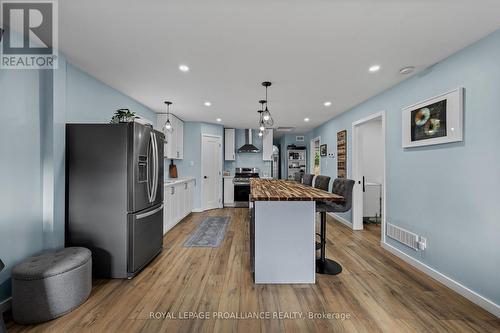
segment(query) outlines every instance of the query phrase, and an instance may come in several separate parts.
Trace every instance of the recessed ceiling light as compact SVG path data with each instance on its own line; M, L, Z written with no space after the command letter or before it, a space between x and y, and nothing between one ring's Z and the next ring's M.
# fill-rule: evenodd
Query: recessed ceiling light
M304 118L305 123L306 122L309 122L311 120L308 118Z
M369 67L369 72L373 73L379 71L381 67L380 65L371 65L373 66Z
M400 69L399 73L403 75L406 75L412 73L415 69L415 67L413 66L408 66L406 67L405 67L401 69Z
M217 118L216 120L217 122L221 122L223 120L221 118Z
M208 107L209 106L211 106L211 102L207 101L206 102L205 100L204 105Z
M187 72L189 71L189 67L186 65L182 65L184 64L180 65L179 66L179 70L181 70L183 72Z
M324 106L327 107L331 106L332 104L332 102L330 101L326 101L325 103L324 101Z

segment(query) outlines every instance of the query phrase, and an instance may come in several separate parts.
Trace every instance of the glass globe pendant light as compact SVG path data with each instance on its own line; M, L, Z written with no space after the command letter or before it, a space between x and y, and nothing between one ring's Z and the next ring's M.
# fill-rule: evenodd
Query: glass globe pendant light
M273 84L272 83L268 81L265 81L261 84L265 87L266 91L266 97L265 102L266 106L264 111L263 112L262 118L266 127L271 127L274 125L274 121L268 108L268 102L267 104L268 97L267 93L268 87L269 87Z
M257 111L259 114L259 131L262 132L266 129L265 124L263 118L263 110L259 110ZM261 104L265 103L265 101L261 100L260 102Z
M170 109L169 109L172 102L168 101L163 102L167 105L167 119L163 126L163 131L166 135L167 131L169 133L173 132L173 127L170 121Z

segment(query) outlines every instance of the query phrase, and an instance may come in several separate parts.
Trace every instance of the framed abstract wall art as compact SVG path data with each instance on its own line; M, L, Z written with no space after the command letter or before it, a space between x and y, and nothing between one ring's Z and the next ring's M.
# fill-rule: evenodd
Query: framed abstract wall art
M405 148L439 144L462 141L463 133L463 88L458 88L454 90L426 100L402 109L402 145Z
M327 155L327 144L323 144L321 145L320 146L320 156L322 157L326 157Z

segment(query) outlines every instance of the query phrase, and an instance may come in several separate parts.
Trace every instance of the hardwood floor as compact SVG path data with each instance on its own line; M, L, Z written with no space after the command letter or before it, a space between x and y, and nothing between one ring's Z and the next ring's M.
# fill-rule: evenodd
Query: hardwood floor
M361 332L500 332L500 320L407 264L380 247L380 227L369 225L365 231L355 232L329 218L328 223L328 255L343 264L344 271L338 276L317 275L317 283L313 285L254 285L249 270L248 209L224 209L191 214L168 233L164 240L164 251L142 272L132 280L95 280L91 298L76 310L61 318L35 326L19 326L8 320L8 332L263 332L330 332L334 331ZM230 216L232 221L220 248L184 248L183 244L194 228L207 216ZM293 319L215 319L213 313L244 316L251 312L264 316L267 310L272 318L274 310L292 316L295 311L306 317ZM309 312L334 316L350 316L346 319L308 319ZM209 312L210 319L187 319L189 313ZM153 319L149 313L170 314L178 319L163 318Z

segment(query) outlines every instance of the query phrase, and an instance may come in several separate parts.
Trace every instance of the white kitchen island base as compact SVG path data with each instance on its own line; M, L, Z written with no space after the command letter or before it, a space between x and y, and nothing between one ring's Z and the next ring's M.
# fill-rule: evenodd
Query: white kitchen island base
M255 284L284 284L315 283L315 201L254 201L255 227L254 243L255 247Z

